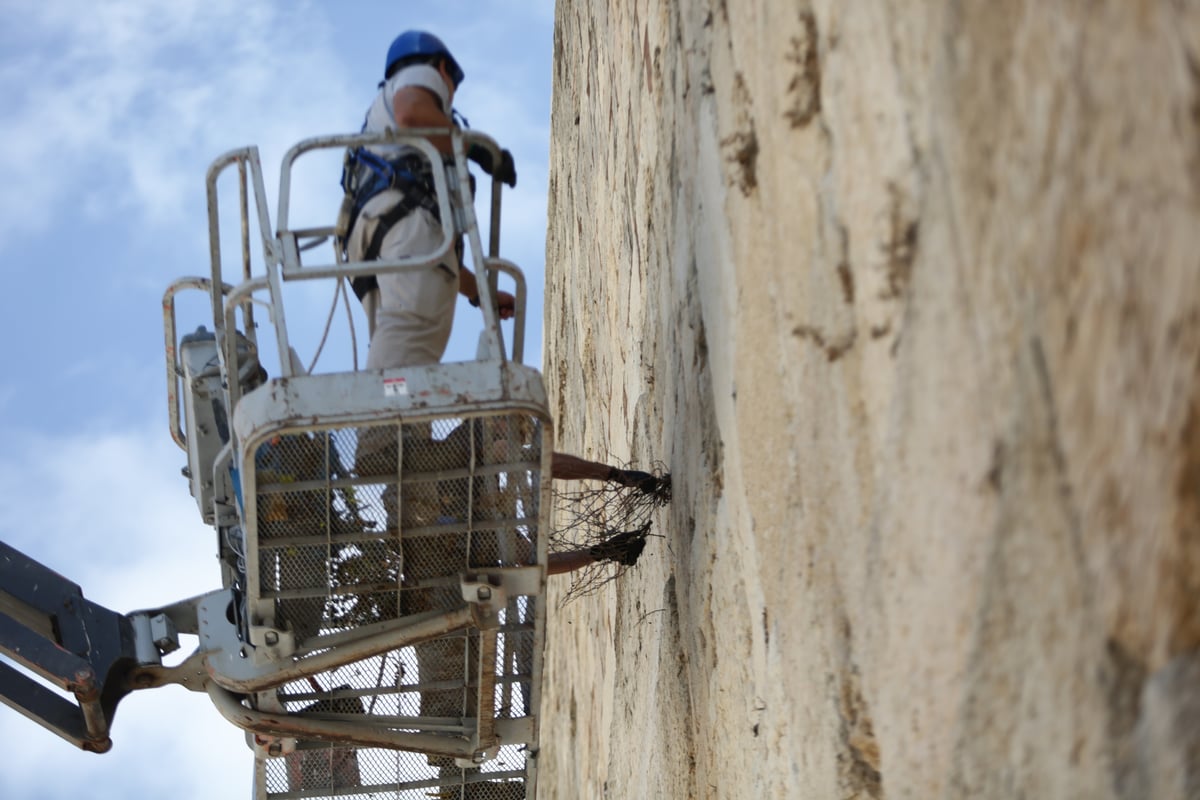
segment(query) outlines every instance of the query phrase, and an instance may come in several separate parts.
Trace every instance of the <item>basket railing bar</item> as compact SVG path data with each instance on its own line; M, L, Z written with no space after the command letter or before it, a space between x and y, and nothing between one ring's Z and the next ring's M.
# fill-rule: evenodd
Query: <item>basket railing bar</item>
M394 598L396 608L402 612L404 597L401 584L404 575L408 567L405 554L405 539L407 535L403 524L404 504L403 493L401 489L403 477L404 449L405 445L403 431L404 425L396 425L397 447L396 469L395 500L396 509L395 526L398 536L396 581ZM387 524L386 516L387 510L385 507L385 524Z
M474 752L473 743L467 739L440 734L409 733L367 726L357 722L329 721L310 719L300 716L258 711L242 705L239 695L222 687L215 682L209 682L207 689L212 702L226 719L247 731L271 736L300 737L371 747L379 747L437 754L468 759Z
M485 265L484 253L476 215L471 203L459 201L465 216L463 233L468 240L477 281L478 298L484 321L484 342L488 360L504 360L505 356L502 333L495 301L496 293ZM466 157L465 138L461 133L456 131L451 140L454 157L454 168L457 173L459 190L464 193L469 185L469 174Z
M235 331L237 309L242 308L244 317L246 308L252 305L254 291L268 289L272 298L278 296L271 280L272 271L269 267L267 275L245 280L230 291L223 308L224 330ZM223 337L218 335L218 351L221 355L226 397L229 404L227 408L234 409L241 396L241 386L238 377L236 346L236 336ZM281 331L282 319L282 306L272 301L269 306L269 316L275 324L278 345L286 345L287 337L285 327ZM286 349L280 352L281 361L287 362ZM227 367L230 362L234 365L232 374Z
M455 631L476 626L476 610L470 606L461 607L414 618L402 618L402 623L387 630L343 643L339 648L280 663L276 668L244 677L232 677L217 670L212 673L213 680L228 689L247 693L271 689L288 682L309 677L394 650L443 636Z
M489 227L489 239L487 257L484 261L500 258L500 226L502 191L502 185L500 181L493 177L491 185L491 197ZM499 289L498 275L493 270L489 269L484 272L477 272L485 277L491 297L497 297ZM523 326L524 316L523 296L518 300L514 318L518 326ZM523 286L519 286L517 294L523 294ZM514 360L520 363L520 356L514 356ZM497 154L493 154L493 159L498 158ZM492 163L499 163L498 159Z
M433 165L442 164L442 157L426 137L433 135L447 135L446 128L419 128L402 133L391 131L380 134L344 134L308 138L296 144L286 152L281 164L277 238L283 250L282 266L285 279L308 279L376 274L393 271L396 267L413 266L428 268L439 262L454 248L454 226L443 226L443 238L432 253L393 261L387 260L360 262L355 266L340 264L335 254L335 264L319 267L301 266L296 238L306 235L315 229L290 230L290 192L293 165L301 155L313 150L379 144L402 145L414 147ZM453 213L445 170L431 169L439 212L443 220L453 219ZM337 233L335 227L327 229L329 233Z
M324 543L324 536L311 534L292 534L260 538L258 545L262 550L295 547L315 546ZM409 528L404 530L405 537L416 539L468 533L467 523L464 521ZM335 545L356 544L378 541L385 538L392 538L389 531L340 532L333 540ZM531 528L536 520L532 517L488 520L489 527Z
M326 569L327 592L326 596L327 600L332 597L333 585L331 571L333 555L333 543L332 536L334 527L333 516L334 490L330 484L330 476L332 460L332 438L329 434L322 436L323 444L323 458L322 467L325 477L323 492L324 501L322 505L325 517L324 554Z
M472 479L467 481L466 529L467 545L467 564L473 563L472 552L475 542L475 528L474 524L476 512L475 486L479 456L477 449L477 439L482 440L487 422L481 418L464 423L470 426L469 430L468 471Z
M382 686L363 689L343 689L320 692L302 692L290 693L280 692L276 695L281 702L291 702L295 703L316 701L328 699L360 699L365 697L420 693L428 691L441 691L462 688L461 682L452 680ZM497 683L519 684L528 682L530 678L528 674L514 673L506 673L495 677ZM475 684L470 684L470 688L475 688ZM370 715L374 718L381 715Z
M328 589L324 586L296 587L263 591L260 595L260 599L296 600L323 597L344 598L392 591L395 585L391 582L384 583L359 583L349 586L342 586ZM410 591L424 589L442 588L457 585L457 576L443 576L435 578L412 579L413 583L397 591Z
M404 623L398 624L396 620L389 620L311 637L299 645L293 655L299 657L321 650L341 645L347 642L353 642L374 634L393 630L403 627L411 621L434 617L442 613L437 610L403 617ZM522 622L515 625L501 625L499 630L509 633L526 633L534 630L533 623Z
M247 166L253 186L257 218L267 275L267 284L271 291L270 302L271 314L284 375L290 377L286 323L282 310L278 280L271 280L272 265L277 263L279 250L272 236L259 157L257 148L251 146L230 151L215 160L209 167L206 177L206 191L209 220L210 257L213 284L210 288L213 316L216 326L217 348L224 380L227 408L233 410L240 395L240 387L237 378L237 360L235 328L229 324L229 317L224 313L222 293L218 290L223 284L218 192L216 184L220 175L230 164L237 163L240 171ZM248 201L242 215L242 234L249 237L248 216Z
M243 280L249 280L252 276L252 270L249 225L249 203L247 183L247 173L245 161L239 159L238 163L239 181L239 199L241 218L241 246L243 270L242 275ZM245 335L253 341L257 338L253 314L253 307L252 303L247 302L243 309L243 315L245 327Z
M247 610L247 623L251 625L261 624L264 619L274 617L274 601L263 598L260 561L259 532L257 493L257 471L254 467L256 448L242 448L240 472L237 477L241 484L242 500L241 516L244 521L245 603Z
M523 364L523 349L524 345L527 295L527 287L523 271L513 262L497 257L491 257L486 260L486 266L489 281L493 281L496 271L503 272L513 278L516 290L514 294L515 304L514 323L512 349L512 361Z
M477 720L477 749L489 749L497 743L495 728L495 683L496 675L495 670L498 634L495 628L486 628L479 631L479 652L476 660L477 682L475 715ZM472 671L469 663L463 675L469 676Z
M196 276L191 276L178 279L170 284L164 293L163 302L163 310L169 425L173 439L181 449L187 450L186 436L181 423L179 383L182 377L178 361L178 336L175 295L185 289L196 289L209 294L212 290L212 279ZM222 292L227 293L233 288L226 283L222 288Z
M440 482L455 479L462 479L481 476L493 476L521 470L536 470L539 465L533 462L509 462L502 464L477 466L473 474L469 468L413 472L406 474L406 482L413 483ZM368 475L348 478L329 479L328 484L320 480L297 481L288 483L267 483L259 485L259 494L291 493L321 489L327 485L333 488L342 488L380 484L385 476L379 475Z

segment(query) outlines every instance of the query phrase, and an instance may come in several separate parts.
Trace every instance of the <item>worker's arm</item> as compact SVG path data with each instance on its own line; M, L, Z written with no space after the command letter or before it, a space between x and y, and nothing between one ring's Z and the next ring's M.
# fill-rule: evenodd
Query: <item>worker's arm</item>
M551 462L551 476L556 479L573 480L598 480L614 482L624 486L637 488L646 493L653 493L657 484L657 479L649 473L633 470L627 470L601 463L590 461L564 453L553 452Z
M396 91L393 100L393 115L398 128L454 128L454 123L441 107L440 99L429 89L418 86L403 86ZM443 154L450 154L452 150L449 136L431 137L431 142L437 150Z
M478 283L473 272L464 266L460 266L459 275L459 292L467 298L473 305L478 303L479 295ZM497 291L497 309L500 319L509 319L515 315L515 299L511 293L503 291Z
M555 575L569 573L594 563L597 559L587 550L575 550L566 552L549 554L547 564L547 575Z
M568 480L584 480L589 479L606 481L610 479L610 474L614 468L602 463L590 461L566 453L552 452L551 469L552 478Z
M602 561L611 561L624 566L633 566L638 560L645 546L647 533L649 528L648 524L642 528L615 534L603 541L589 548L562 552L550 553L547 564L547 575L553 575L568 573Z

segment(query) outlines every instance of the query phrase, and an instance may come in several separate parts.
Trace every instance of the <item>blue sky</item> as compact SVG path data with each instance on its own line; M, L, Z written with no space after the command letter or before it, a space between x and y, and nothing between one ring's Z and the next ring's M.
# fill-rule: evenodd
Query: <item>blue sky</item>
M260 146L274 221L279 161L290 144L313 135L357 131L381 73L387 45L404 28L424 28L442 35L467 73L455 105L478 128L515 152L519 188L505 195L502 253L525 269L531 289L527 360L538 364L540 348L553 22L553 0L445 2L285 2L281 0L36 0L6 0L0 7L0 200L0 341L5 342L0 387L0 537L82 585L86 596L121 612L158 605L218 587L213 532L202 525L179 469L186 459L169 437L165 401L161 297L170 280L209 273L204 176L211 159L237 146ZM251 757L239 731L223 722L205 697L170 687L126 698L115 719L113 752L102 756L82 753L9 710L0 708L5 767L0 772L0 798L249 797ZM320 335L332 293L307 286L286 309L293 338L306 363ZM340 202L336 165L298 175L294 204L315 222ZM472 357L478 323L463 301L447 361ZM349 340L339 332L322 358L321 370L350 368ZM200 305L182 305L181 329L208 322Z

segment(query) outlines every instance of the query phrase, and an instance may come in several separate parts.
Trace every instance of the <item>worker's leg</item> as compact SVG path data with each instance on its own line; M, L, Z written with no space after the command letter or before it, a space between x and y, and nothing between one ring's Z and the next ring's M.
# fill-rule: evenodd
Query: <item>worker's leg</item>
M377 275L379 289L368 294L364 303L373 329L366 368L383 369L437 363L443 355L452 327L457 291L458 261L452 252L447 254L442 264L413 271ZM432 253L443 240L442 228L429 212L418 208L393 225L383 239L380 258L391 260ZM394 475L396 440L394 427L380 426L361 430L356 455L356 465L360 475ZM350 239L350 258L360 257L366 242L374 232L375 218L399 201L399 193L392 191L373 199L363 211ZM406 461L409 440L416 448L431 437L409 425L406 431ZM411 495L406 490L404 498L415 514L421 504L422 492L416 489ZM389 518L399 495L390 486L381 499L388 508Z
M366 316L368 327L368 341L374 334L375 327L380 295L378 288L369 290L360 300Z
M452 327L458 282L458 260L451 249L439 265L412 271L377 275L378 288L363 298L371 335L367 364L367 369L385 369L437 363L443 355ZM394 224L383 237L379 258L390 260L431 254L443 240L442 227L427 210L416 209ZM389 189L367 203L357 220L348 242L350 260L362 260L367 244L374 235L380 217L401 200L400 192ZM394 431L386 425L361 431L357 454L358 461L395 443Z
M458 288L458 260L451 250L437 265L418 270L378 275L379 301L367 364L368 369L390 368L438 362L443 354L451 331ZM431 254L443 240L442 226L425 209L417 209L396 223L385 235L380 259L396 259Z

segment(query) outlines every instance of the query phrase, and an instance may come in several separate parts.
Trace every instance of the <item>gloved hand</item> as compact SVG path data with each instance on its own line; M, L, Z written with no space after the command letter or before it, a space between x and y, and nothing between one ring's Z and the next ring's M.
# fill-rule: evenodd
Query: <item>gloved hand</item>
M635 488L644 494L655 494L658 484L658 478L650 473L634 470L625 470L614 467L609 471L608 480L627 487Z
M596 561L609 560L628 567L636 564L645 546L648 526L639 529L619 533L588 549L590 554Z
M511 293L501 290L497 292L497 302L496 307L498 316L502 320L507 320L512 318L515 314L515 298ZM473 307L480 308L480 298L477 296L467 300Z
M517 178L513 157L510 151L506 149L501 150L500 164L495 164L492 152L480 144L473 144L468 148L467 158L479 165L484 172L515 189Z

